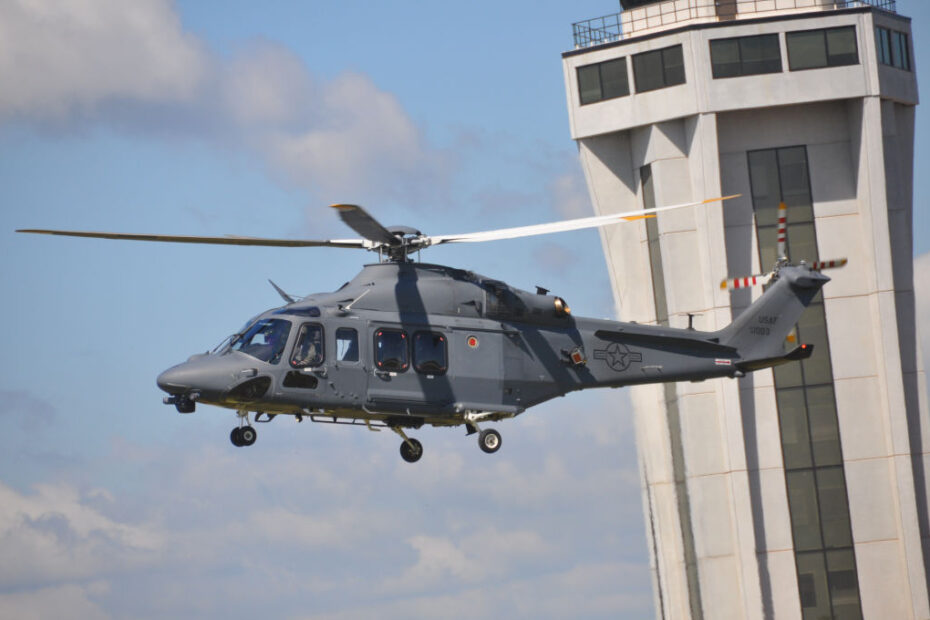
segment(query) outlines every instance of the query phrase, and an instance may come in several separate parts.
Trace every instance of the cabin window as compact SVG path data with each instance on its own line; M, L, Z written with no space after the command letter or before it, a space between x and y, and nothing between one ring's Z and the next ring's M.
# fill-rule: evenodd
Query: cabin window
M409 363L408 343L406 331L391 329L378 329L375 334L374 342L375 360L376 367L380 370L392 372L403 372L407 370Z
M324 360L323 329L321 325L310 323L304 323L300 328L291 358L290 363L292 367L299 368L312 367L321 365Z
M359 359L358 334L354 328L338 328L336 331L336 357L337 361L352 362L357 362Z
M291 326L291 322L281 319L264 319L255 323L232 345L232 349L244 353L267 363L276 364L280 361L288 338Z
M447 358L447 341L444 335L438 333L421 331L414 334L414 367L418 373L430 375L442 375L446 373L448 365Z

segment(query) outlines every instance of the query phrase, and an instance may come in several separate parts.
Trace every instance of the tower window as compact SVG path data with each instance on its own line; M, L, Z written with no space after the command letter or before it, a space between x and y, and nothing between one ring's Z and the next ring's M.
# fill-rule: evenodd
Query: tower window
M766 35L710 40L710 50L713 76L715 79L758 74L781 72L782 68L778 34L768 34Z
M895 31L880 27L876 27L876 43L878 59L880 63L907 71L911 71L908 35L906 33Z
M626 96L630 94L626 57L583 66L577 68L577 79L581 105L598 102L604 100Z
M858 57L855 26L792 32L786 33L786 41L788 52L790 71L858 64Z
M681 44L670 47L634 55L632 58L635 84L637 92L644 92L686 83L682 48Z

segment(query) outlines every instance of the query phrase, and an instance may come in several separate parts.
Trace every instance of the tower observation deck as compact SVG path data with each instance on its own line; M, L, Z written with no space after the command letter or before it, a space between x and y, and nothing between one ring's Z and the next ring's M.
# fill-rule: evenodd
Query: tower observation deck
M788 204L788 254L793 262L847 256L847 267L827 273L832 278L795 328L797 340L815 345L812 358L740 378L631 388L657 617L672 619L929 619L928 570L930 563L930 429L924 368L917 349L912 240L914 122L918 101L910 18L898 14L893 0L622 0L620 13L575 23L571 49L562 54L571 135L577 144L594 210L602 214L741 193L741 198L600 231L618 313L623 320L688 327L711 331L724 327L762 291L721 291L720 280L768 271L776 261L777 205Z

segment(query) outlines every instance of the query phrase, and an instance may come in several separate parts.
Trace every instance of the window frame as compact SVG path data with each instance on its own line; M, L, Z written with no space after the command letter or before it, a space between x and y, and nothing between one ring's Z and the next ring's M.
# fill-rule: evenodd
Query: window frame
M434 376L440 376L444 375L448 372L449 362L448 344L449 340L443 333L429 330L419 330L413 333L412 345L413 353L413 365L416 372L420 374ZM424 370L417 354L417 341L421 336L434 337L439 337L443 343L442 350L443 359L442 360L441 368L437 370Z
M372 354L375 367L379 372L387 372L402 373L407 371L410 366L410 342L407 332L403 329L383 327L379 327L374 331L373 338L373 349ZM380 359L379 340L381 336L388 333L393 334L400 334L404 342L404 354L403 365L399 368L388 368L384 366L384 361Z

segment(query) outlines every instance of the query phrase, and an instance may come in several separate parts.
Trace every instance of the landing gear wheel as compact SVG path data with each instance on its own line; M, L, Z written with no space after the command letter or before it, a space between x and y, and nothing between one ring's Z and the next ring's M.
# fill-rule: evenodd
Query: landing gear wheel
M405 461L411 463L417 462L422 456L423 450L422 444L417 440L413 438L410 438L403 442L400 447L400 454Z
M233 445L237 447L242 447L243 445L241 435L241 427L235 427L230 434L230 439Z
M257 438L257 432L253 427L249 426L244 426L239 429L239 438L243 446L250 446L254 444Z
M479 433L479 447L486 453L495 453L500 449L502 441L501 436L495 429L485 429Z

